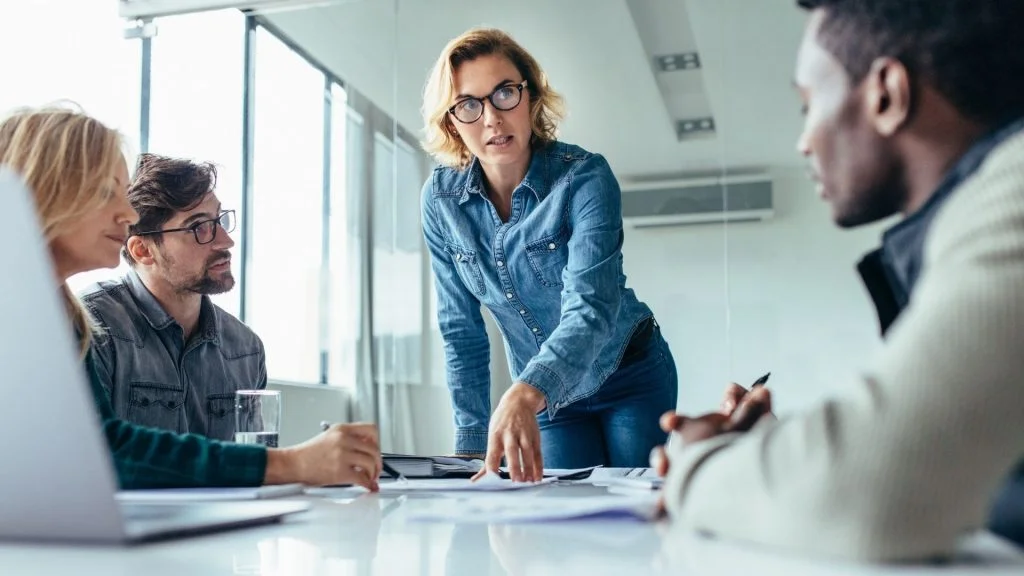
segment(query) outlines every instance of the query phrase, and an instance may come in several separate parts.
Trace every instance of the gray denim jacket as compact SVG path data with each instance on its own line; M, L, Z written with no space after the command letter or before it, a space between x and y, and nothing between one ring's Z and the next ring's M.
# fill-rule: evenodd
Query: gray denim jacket
M234 440L234 395L237 389L264 389L267 382L264 346L259 338L243 323L212 303L208 297L203 298L198 328L189 341L184 342L182 329L154 298L134 271L129 271L123 278L91 285L79 296L102 330L93 347L98 374L118 418L137 424L185 433L195 433L219 440Z

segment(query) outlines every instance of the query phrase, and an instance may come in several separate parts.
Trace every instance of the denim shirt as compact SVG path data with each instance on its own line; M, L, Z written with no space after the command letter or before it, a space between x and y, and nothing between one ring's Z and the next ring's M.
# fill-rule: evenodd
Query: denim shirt
M93 346L99 380L109 395L116 417L131 423L183 433L200 434L214 439L232 441L235 433L234 398L236 390L265 388L267 381L264 347L260 339L244 324L203 297L198 327L189 341L185 342L182 328L162 307L133 270L118 280L100 282L89 287L79 296L101 329Z
M623 240L620 187L605 159L573 145L557 142L534 151L526 176L512 194L510 219L503 224L485 189L481 167L477 159L465 170L437 167L422 188L422 218L426 243L430 252L438 300L438 319L445 349L447 381L455 413L457 454L486 452L490 407L489 345L480 310L481 303L492 313L503 337L509 369L516 381L528 383L544 393L549 417L554 418L559 409L594 394L616 369L633 332L652 312L626 285L621 250Z

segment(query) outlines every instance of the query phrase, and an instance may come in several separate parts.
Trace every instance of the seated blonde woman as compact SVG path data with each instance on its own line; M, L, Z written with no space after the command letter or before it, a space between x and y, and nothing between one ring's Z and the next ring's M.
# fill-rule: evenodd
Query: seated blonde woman
M381 459L376 428L366 424L338 425L301 445L280 449L220 442L196 435L180 434L133 425L115 417L108 398L98 380L90 349L94 329L88 315L69 289L66 279L77 273L116 266L130 226L139 218L126 197L129 179L121 135L85 114L64 108L22 109L0 123L0 165L19 173L32 190L39 217L52 257L71 326L80 342L80 352L122 488L222 486L245 486L299 482L311 485L354 483L376 491Z

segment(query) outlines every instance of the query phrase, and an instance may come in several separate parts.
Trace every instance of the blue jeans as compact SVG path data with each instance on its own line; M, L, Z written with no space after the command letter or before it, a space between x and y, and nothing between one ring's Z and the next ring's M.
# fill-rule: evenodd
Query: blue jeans
M660 429L659 418L664 412L675 409L678 396L678 382L675 362L659 328L655 328L643 354L627 366L620 366L603 384L594 395L580 400L560 410L552 421L545 411L538 416L544 465L548 468L580 468L599 465L614 467L649 467L649 454L654 447L665 443L668 435Z

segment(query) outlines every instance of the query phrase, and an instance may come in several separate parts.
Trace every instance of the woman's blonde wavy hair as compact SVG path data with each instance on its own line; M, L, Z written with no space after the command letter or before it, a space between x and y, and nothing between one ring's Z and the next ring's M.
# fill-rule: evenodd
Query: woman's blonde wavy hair
M436 62L425 85L421 111L425 126L422 147L442 165L464 170L472 160L472 154L457 135L448 111L455 102L454 74L461 64L484 56L499 55L510 60L527 82L533 136L532 143L535 148L548 144L557 138L558 123L564 116L564 99L551 88L547 76L532 55L506 33L498 29L474 28L450 41Z
M0 165L17 172L32 191L39 219L46 241L50 243L66 231L68 225L103 206L114 192L110 184L124 156L124 140L121 134L75 108L62 106L49 106L16 110L0 123ZM94 326L90 316L65 282L61 287L62 296L72 325L79 340L81 357L85 355L91 343Z

